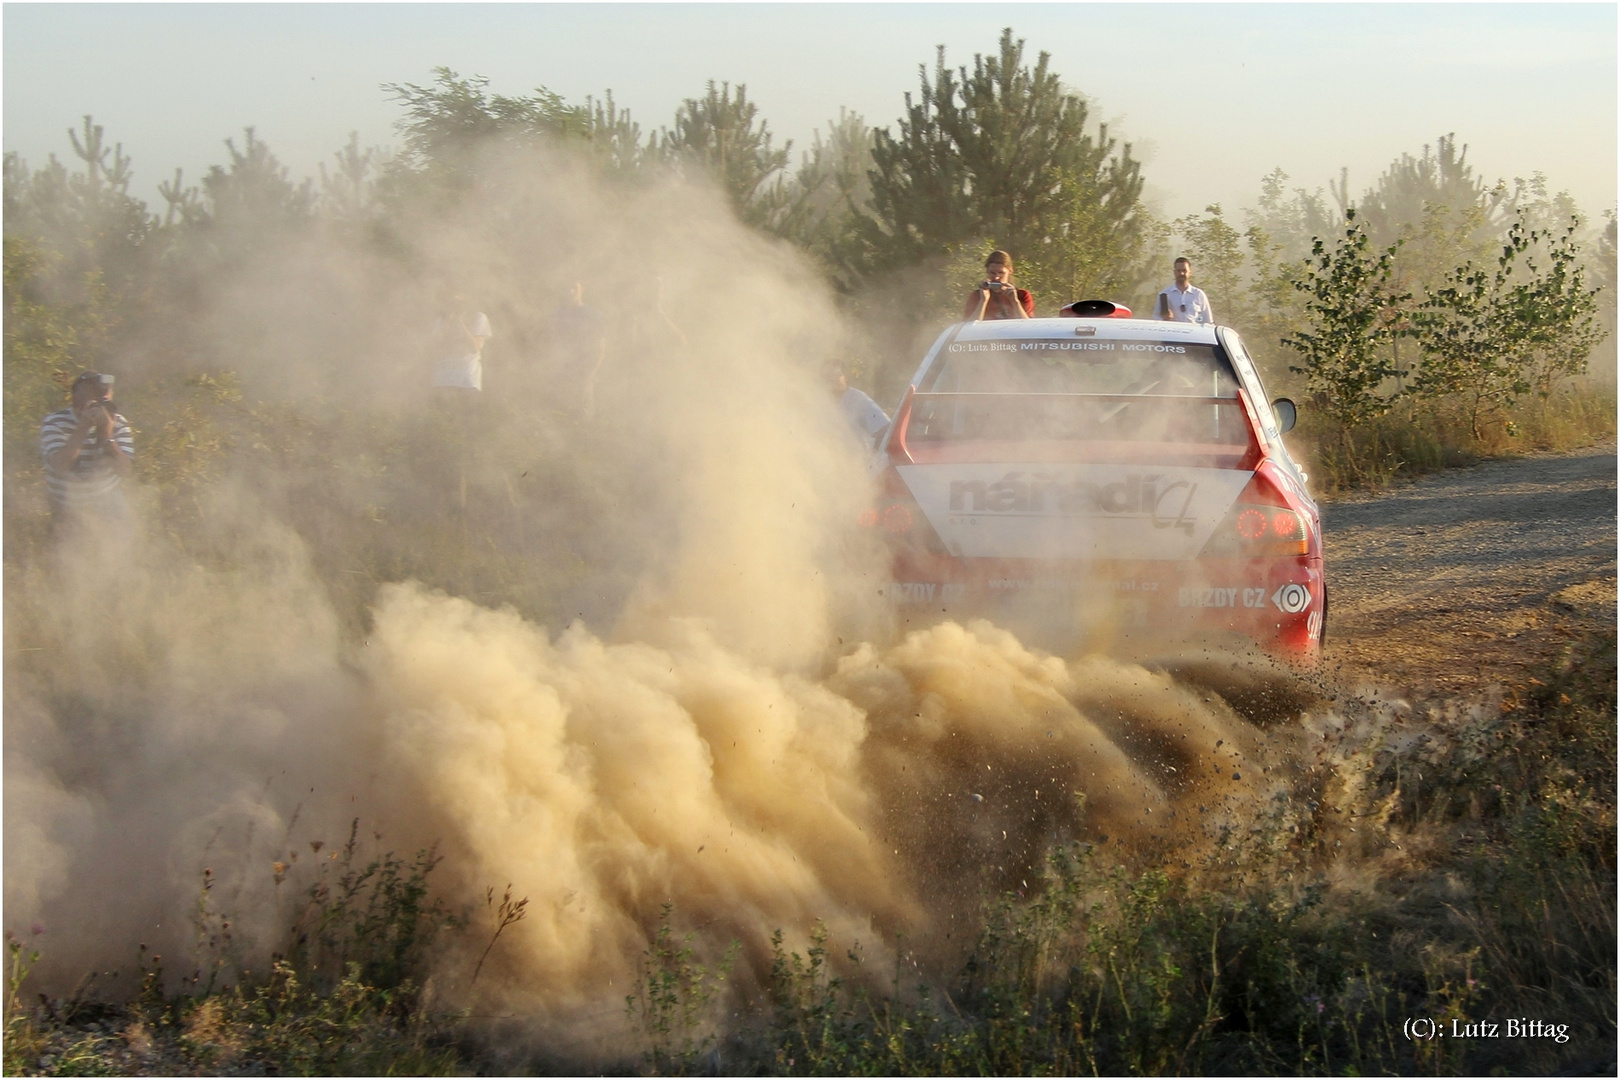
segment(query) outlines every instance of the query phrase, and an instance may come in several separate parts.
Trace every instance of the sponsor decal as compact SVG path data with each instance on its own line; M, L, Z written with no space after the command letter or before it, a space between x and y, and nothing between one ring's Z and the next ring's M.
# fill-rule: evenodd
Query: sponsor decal
M1186 355L1188 351L1186 346L1172 343L1101 340L1026 340L1022 341L954 342L946 350L953 353L1048 352L1118 352Z
M1100 559L1194 559L1253 474L1249 471L1192 467L1148 467L1119 464L942 464L900 465L896 470L948 550L961 557Z
M1213 608L1236 608L1239 588L1209 588L1183 587L1178 590L1178 602L1180 607Z
M1120 515L1147 518L1154 529L1179 528L1190 534L1197 523L1197 515L1188 513L1199 488L1196 482L1184 480L1167 483L1164 474L1129 473L1120 481L1104 484L1078 479L1067 481L1049 473L1034 473L1026 480L1023 471L1011 471L992 483L981 480L953 480L949 490L950 513L995 514Z
M991 591L1036 591L1044 593L1072 593L1076 587L1076 582L1073 578L1044 577L1040 578L991 578L985 584Z
M1115 351L1119 348L1113 341L1026 341L1019 344L1020 351Z
M1215 587L1211 588L1183 587L1178 590L1178 602L1180 607L1200 607L1233 608L1240 606L1247 609L1260 609L1265 607L1267 598L1265 587Z
M1300 584L1287 584L1278 588L1271 598L1272 603L1281 611L1288 614L1297 614L1306 610L1312 601L1307 587Z
M937 599L944 604L959 600L965 592L966 586L962 584L927 582L896 582L892 588L892 596L899 603L930 603Z
M1318 610L1312 612L1309 616L1307 622L1307 633L1309 638L1316 639L1320 637L1322 626L1322 612Z

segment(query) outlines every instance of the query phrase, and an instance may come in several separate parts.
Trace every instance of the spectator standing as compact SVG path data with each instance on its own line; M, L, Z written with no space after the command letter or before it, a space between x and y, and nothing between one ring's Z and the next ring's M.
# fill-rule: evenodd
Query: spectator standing
M963 321L1033 318L1034 313L1034 299L1028 291L1017 288L1012 284L1013 264L1010 255L1006 251L996 250L988 256L985 266L985 278L969 295L965 303Z
M664 300L664 282L662 277L654 275L636 281L630 304L622 321L621 337L627 351L634 353L663 352L670 346L684 346L687 342L686 335L668 314Z
M128 530L129 514L123 482L131 473L134 451L131 429L111 399L114 376L87 371L77 376L72 385L70 406L47 415L41 424L41 447L52 519L52 535L57 539L90 524Z
M565 301L553 314L552 327L561 370L557 372L560 385L565 388L563 399L570 409L577 406L584 416L593 416L596 384L605 357L606 335L603 319L599 313L584 303L585 284L576 280L568 290Z
M481 391L483 371L481 357L483 345L493 335L486 313L465 310L465 299L459 294L452 294L434 325L436 356L432 383L435 387L462 390Z
M1178 257L1173 264L1175 284L1159 292L1156 308L1156 316L1159 320L1206 324L1214 323L1214 318L1208 298L1202 290L1191 284L1192 264L1186 257Z
M870 450L875 439L891 423L888 414L862 391L848 385L846 374L841 366L835 365L828 368L829 385L842 413L853 431Z
M448 420L450 430L442 436L453 445L445 447L447 459L457 461L456 496L459 507L465 511L467 499L467 475L476 455L480 437L482 374L482 348L493 332L487 315L480 311L470 311L463 295L458 292L448 292L433 326L434 369L433 384L438 404Z

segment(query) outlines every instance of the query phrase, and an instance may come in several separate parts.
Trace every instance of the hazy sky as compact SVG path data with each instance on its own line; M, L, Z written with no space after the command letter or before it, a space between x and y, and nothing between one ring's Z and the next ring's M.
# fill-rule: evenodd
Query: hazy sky
M1349 165L1353 192L1363 190L1396 157L1454 131L1487 180L1543 173L1593 217L1616 203L1616 6L1612 4L977 4L4 4L4 146L37 167L50 152L71 160L67 131L90 113L133 159L139 195L156 204L155 185L181 166L189 183L228 156L222 142L250 124L296 177L311 175L358 130L363 145L396 145L399 108L379 87L384 82L429 83L435 65L490 78L490 91L519 96L543 85L575 103L609 88L646 132L669 124L682 98L700 96L708 79L744 83L773 132L799 149L845 105L876 126L893 125L939 43L954 66L993 49L1004 25L1052 57L1053 69L1144 158L1150 197L1173 216L1219 201L1231 212L1254 202L1260 177L1279 166L1299 185L1319 188Z

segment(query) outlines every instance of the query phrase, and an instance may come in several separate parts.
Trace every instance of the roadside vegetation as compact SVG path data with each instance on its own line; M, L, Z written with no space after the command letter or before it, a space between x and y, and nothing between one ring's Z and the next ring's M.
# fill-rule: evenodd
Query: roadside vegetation
M511 469L545 479L556 558L540 567L513 561L526 531L514 495L473 491L465 516L408 510L390 454L430 463L454 434L429 426L401 430L351 402L369 388L347 383L345 340L285 360L321 374L308 394L251 375L216 320L273 259L323 275L322 250L371 268L378 290L434 272L419 223L454 217L512 180L486 169L485 145L576 147L601 185L713 184L752 230L803 252L841 299L855 380L892 405L925 339L951 318L991 247L1009 248L1046 313L1076 297L1109 296L1145 312L1176 254L1189 254L1220 318L1242 331L1274 390L1302 402L1298 445L1319 491L1332 493L1500 454L1572 448L1614 437L1615 217L1594 220L1539 178L1489 184L1450 135L1396 162L1356 199L1342 178L1325 197L1272 172L1237 226L1221 210L1165 222L1142 202L1142 163L1012 32L970 65L925 67L900 119L878 130L846 112L794 164L741 86L711 83L647 135L609 95L573 105L544 90L512 99L453 71L383 89L401 104L398 153L344 146L318 178L295 180L250 129L194 184L176 171L156 212L132 194L133 162L89 116L70 136L71 158L33 167L8 153L4 181L4 512L8 631L48 600L15 586L40 563L47 535L37 427L80 369L120 372L118 399L139 430L138 477L169 547L199 567L229 559L230 545L207 527L210 495L234 481L308 541L317 576L355 627L378 584L408 578L547 620L552 600L612 539L601 508L653 497L611 478L553 467L565 453L589 460L592 434L534 447ZM1145 865L1105 845L1051 851L1039 889L987 901L976 945L960 968L870 970L858 943L819 935L803 954L779 944L765 987L748 984L723 941L706 941L672 909L651 940L625 1014L645 1037L617 1066L650 1074L1517 1073L1612 1067L1615 1042L1615 640L1575 642L1564 661L1495 702L1419 703L1416 712L1352 701L1306 719L1314 742L1294 798L1193 865ZM41 995L31 974L51 934L8 926L3 1066L7 1074L455 1074L497 1071L481 1020L449 1008L431 992L435 958L452 938L489 957L525 910L524 896L440 896L433 852L366 851L328 848L269 967L246 969L206 874L198 883L195 954L182 963L128 943L136 994L107 994L91 977L67 995ZM1402 1023L1412 1017L1567 1024L1568 1038L1410 1040ZM533 340L558 281L507 283L492 352ZM569 1072L570 1062L536 1056L525 1067ZM332 493L364 488L372 501L351 506ZM608 311L629 310L636 297L604 296ZM8 676L35 661L8 653Z
M402 107L395 153L350 141L315 178L295 180L251 129L225 142L227 160L191 184L179 170L159 187L165 205L156 212L131 193L134 161L90 116L69 137L71 156L33 167L13 153L5 156L5 397L8 494L38 485L30 432L74 370L117 367L132 351L161 350L176 378L119 387L122 396L163 429L142 431L142 478L175 488L204 479L234 443L215 428L191 424L232 393L257 401L263 387L244 387L204 316L218 300L253 284L257 269L289 256L318 270L321 247L371 261L379 275L407 282L438 269L418 225L499 200L516 181L495 169L487 148L572 147L600 185L629 189L688 184L715 186L743 223L804 253L840 299L852 329L843 358L856 382L892 408L924 342L955 316L989 249L1010 249L1042 315L1077 297L1109 297L1146 312L1175 255L1188 255L1221 320L1240 329L1275 392L1299 399L1303 425L1295 440L1325 493L1498 454L1584 445L1614 435L1616 227L1613 207L1594 217L1542 177L1490 180L1477 174L1454 134L1395 161L1357 197L1346 172L1325 191L1297 186L1279 169L1262 177L1254 205L1164 221L1142 201L1143 167L1122 135L1093 120L1087 101L1008 29L994 49L954 68L943 54L924 67L895 124L878 128L845 111L793 159L742 85L712 84L680 105L669 125L646 132L608 93L576 105L543 88L516 98L491 92L485 79L439 68L430 82L382 87ZM555 294L560 282L502 282L480 300L506 328L495 346L534 339L535 296ZM341 340L309 360L342 367ZM295 414L262 418L267 429L316 419ZM594 296L610 311L638 296Z
M678 931L680 913L667 910L625 1004L643 1045L609 1068L650 1074L825 1075L1501 1074L1600 1073L1615 1059L1615 640L1611 632L1575 644L1555 667L1487 703L1419 702L1416 708L1351 700L1306 716L1305 771L1289 796L1193 864L1144 863L1128 853L1089 843L1050 851L1039 888L986 901L976 943L957 970L923 972L900 946L894 966L871 971L858 941L835 941L822 929L803 954L780 945L763 989L736 979L730 944ZM131 949L142 980L133 1000L106 1002L90 981L65 998L33 994L28 970L49 937L9 936L4 1063L7 1074L471 1074L493 1069L485 1028L424 992L442 934L474 934L491 945L524 912L512 895L455 914L430 888L434 855L360 857L352 838L311 887L269 971L234 968L227 913L213 911L203 881L195 921L203 964L166 980L164 959ZM1411 1039L1405 1028L1411 1019L1499 1024L1497 1037ZM573 1071L563 1059L538 1056L500 1068ZM1508 1020L1552 1026L1550 1035L1508 1038Z

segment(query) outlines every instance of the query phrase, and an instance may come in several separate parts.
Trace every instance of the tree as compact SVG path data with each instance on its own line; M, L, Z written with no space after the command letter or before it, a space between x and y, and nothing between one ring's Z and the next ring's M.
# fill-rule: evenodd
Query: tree
M1439 137L1433 147L1425 144L1419 157L1403 153L1364 194L1358 207L1373 243L1381 246L1403 241L1395 260L1394 281L1398 288L1419 291L1463 262L1485 258L1500 236L1512 200L1505 184L1487 185L1466 160L1467 145L1459 146L1454 133Z
M906 113L895 136L883 127L874 136L871 211L865 229L877 266L895 267L943 257L956 246L989 238L1025 262L1040 265L1052 280L1106 278L1087 262L1089 252L1109 248L1113 262L1130 252L1132 226L1138 226L1142 180L1128 144L1121 149L1100 124L1095 137L1086 131L1089 110L1080 96L1065 91L1043 51L1032 69L1024 61L1024 43L1004 29L996 55L975 55L972 70L947 68L941 46L932 75L921 67L919 98L906 94Z
M1086 298L1139 299L1132 294L1142 282L1151 280L1155 271L1147 254L1167 229L1140 208L1139 200L1142 184L1135 161L1114 160L1103 167L1104 182L1069 167L1062 171L1058 191L1060 206L1051 219L1046 235L1025 251L1022 275L1025 283L1053 297L1056 304Z
M774 230L780 236L810 251L837 287L848 291L862 272L867 251L860 230L861 208L869 204L872 132L859 114L841 108L838 120L829 122L826 140L818 129L790 185L791 197Z
M1311 257L1290 277L1294 288L1306 296L1305 315L1307 326L1283 338L1281 343L1297 353L1302 362L1289 370L1305 376L1314 402L1347 427L1376 418L1388 410L1393 399L1379 392L1385 381L1401 373L1386 350L1400 332L1401 306L1412 297L1390 287L1399 242L1375 256L1369 254L1369 238L1353 207L1348 207L1344 234L1330 253L1321 238L1314 240Z
M351 132L349 140L343 149L333 154L336 161L333 171L329 174L324 163L319 166L321 189L320 208L325 216L340 221L355 223L363 222L377 209L376 176L379 165L386 161L383 152L375 148L360 150L358 132Z
M628 109L620 109L616 106L612 92L608 89L601 100L587 96L585 109L586 129L584 134L593 160L602 174L621 179L635 179L647 175L658 162L656 140L642 141L640 126L632 120Z
M4 239L4 425L6 455L14 462L28 462L37 474L37 443L39 419L62 405L65 399L64 389L78 361L79 340L71 313L48 304L40 286L49 275L56 257L33 238L7 235Z
M1276 262L1300 262L1309 254L1313 240L1339 228L1342 222L1342 210L1332 210L1320 188L1314 194L1296 186L1290 191L1284 190L1289 175L1278 167L1261 179L1261 194L1254 209L1245 210L1246 234L1251 237L1251 252L1257 239L1263 249L1273 252Z
M163 222L164 228L173 228L176 224L190 226L198 224L207 217L202 207L201 192L194 186L185 186L183 178L183 169L176 167L172 181L161 181L158 186L159 194L165 199L166 207Z
M464 192L483 180L483 155L493 147L519 148L535 146L548 139L571 135L583 135L591 129L591 110L566 104L559 95L541 86L531 96L515 97L487 93L489 79L479 76L464 78L447 67L437 67L433 86L424 87L407 83L387 83L381 87L405 107L406 117L395 125L405 144L389 172L395 189L425 183L430 190L449 195Z
M106 358L126 319L151 308L152 293L158 274L154 272L159 226L143 202L128 194L133 169L120 144L108 145L102 126L86 115L80 131L68 131L70 142L84 170L71 172L52 154L43 169L31 172L17 154L5 155L5 181L8 293L25 282L31 301L8 311L8 348L13 347L9 319L17 317L20 326L35 325L47 312L71 331L74 363L98 367Z
M1617 310L1616 299L1620 277L1617 273L1617 250L1620 246L1620 230L1614 209L1604 212L1605 223L1594 243L1594 255L1591 261L1591 278L1599 292L1599 324L1607 340L1612 340L1617 330ZM1599 371L1612 383L1616 377L1615 352L1612 346L1606 353L1606 361Z
M244 131L243 147L238 149L233 139L224 140L232 162L228 166L212 165L201 181L204 203L204 223L210 227L276 235L301 227L311 220L315 205L313 182L308 178L296 184L290 180L288 172L249 126Z
M761 227L774 224L791 198L782 181L792 147L791 140L780 149L774 149L768 123L756 122L758 107L747 99L745 84L738 84L734 91L728 82L717 85L711 79L704 97L685 100L676 115L673 129L665 130L662 147L667 157L688 172L713 177L744 221Z
M1390 244L1422 221L1428 208L1446 207L1458 215L1472 207L1482 211L1477 224L1481 236L1488 235L1500 225L1508 194L1504 186L1488 187L1466 161L1467 145L1459 147L1454 133L1438 137L1434 147L1425 145L1419 158L1403 153L1362 197L1358 209L1375 244Z
M87 115L79 132L68 130L70 142L84 170L71 172L52 154L43 169L31 172L17 154L6 154L6 233L34 237L60 256L47 275L68 303L83 299L78 284L95 272L116 295L138 287L146 265L143 252L157 225L142 201L130 195L131 159L123 153L121 144L108 145L103 128Z
M1556 237L1528 229L1519 219L1510 228L1493 271L1469 262L1453 270L1413 313L1413 330L1425 357L1412 389L1423 397L1460 394L1467 400L1472 436L1482 436L1482 421L1491 409L1511 406L1519 397L1534 392L1546 398L1559 379L1584 372L1588 356L1604 335L1596 317L1596 289L1587 287L1574 236L1575 224Z

